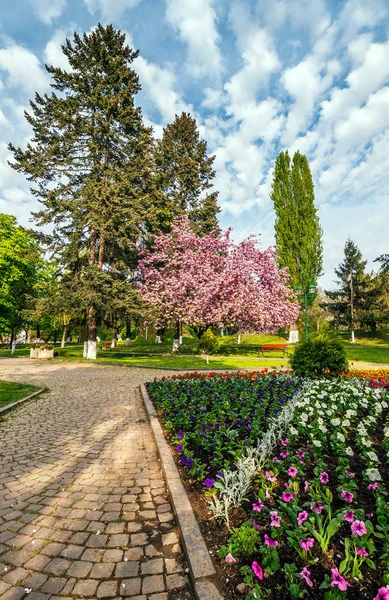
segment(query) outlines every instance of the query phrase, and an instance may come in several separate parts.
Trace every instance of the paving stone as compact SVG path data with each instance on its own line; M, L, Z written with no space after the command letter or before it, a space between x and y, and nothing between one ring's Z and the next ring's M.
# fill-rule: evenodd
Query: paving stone
M141 578L135 578L133 579L123 579L119 591L121 596L134 596L140 594L141 588Z
M61 592L67 582L67 578L51 578L46 581L42 588L42 592L44 592L50 594L57 594Z
M139 568L139 563L135 561L127 561L116 564L115 577L122 577L124 578L137 576Z
M149 600L168 600L168 594L166 593L158 593L156 594L152 594L150 597L149 595Z
M30 575L24 579L22 583L26 588L35 590L41 588L41 587L45 582L48 578L47 575L37 572Z
M0 595L4 593L5 591L11 587L11 584L7 583L3 580L2 582L0 579Z
M19 567L9 572L8 572L4 575L2 575L2 579L7 583L11 584L12 585L16 585L18 581L21 581L27 577L28 573L24 568Z
M79 581L75 584L72 594L76 596L90 597L94 597L97 589L98 581L88 579Z
M171 575L167 575L166 579L166 583L167 587L169 590L180 589L184 587L187 583L187 578L179 574L173 574Z
M130 548L124 552L124 558L128 560L139 560L143 555L143 548L141 547L138 547L134 548Z
M67 572L67 576L78 578L83 578L87 577L92 568L93 563L84 561L74 561L71 565Z
M13 587L9 589L1 596L1 600L20 600L24 595L25 597L25 588L23 587Z
M56 557L60 555L61 553L66 547L64 544L56 543L50 543L42 549L42 554L44 554L52 557Z
M111 577L112 574L114 570L115 565L110 563L96 563L93 567L91 573L90 572L90 577L97 579L102 579Z
M111 598L115 597L117 593L118 585L117 581L105 581L100 584L98 589L97 592L97 597L100 598Z
M44 569L48 564L51 560L50 557L45 556L41 554L38 554L29 560L25 563L25 567L30 570L40 571Z
M84 547L82 546L74 545L70 544L70 545L64 547L60 554L61 557L71 559L77 559L81 556L84 551Z
M39 592L33 592L28 595L28 599L31 600L48 600L50 599L50 595Z
M142 581L142 594L149 594L155 592L160 592L165 590L164 581L162 575L156 575L152 576L145 577Z
M163 573L163 559L161 558L155 558L157 559L152 559L147 561L147 562L142 563L141 568L142 575L153 575Z
M98 562L102 560L104 553L109 551L105 551L102 549L87 548L83 553L81 557L81 559L85 561ZM121 556L119 558L119 560L121 560ZM120 556L122 553L120 551Z
M44 569L44 571L48 573L56 576L60 576L64 574L68 569L70 565L69 561L62 558L54 558Z
M137 533L139 534L135 534L131 535L131 546L135 547L136 546L146 545L147 544L149 539L147 533Z

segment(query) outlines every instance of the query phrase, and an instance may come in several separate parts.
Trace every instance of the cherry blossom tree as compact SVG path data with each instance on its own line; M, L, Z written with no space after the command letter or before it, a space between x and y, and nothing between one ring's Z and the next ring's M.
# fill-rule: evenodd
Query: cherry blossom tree
M191 228L187 217L180 217L173 222L171 232L157 237L152 249L144 249L139 266L140 278L139 288L145 301L157 309L162 321L180 321L190 326L199 338L210 325L236 325L240 330L261 333L271 333L296 321L299 309L287 284L288 278L286 271L278 268L276 264L276 252L273 247L262 251L258 246L258 238L254 235L237 244L231 240L231 229L224 232L214 230L204 237L197 236Z

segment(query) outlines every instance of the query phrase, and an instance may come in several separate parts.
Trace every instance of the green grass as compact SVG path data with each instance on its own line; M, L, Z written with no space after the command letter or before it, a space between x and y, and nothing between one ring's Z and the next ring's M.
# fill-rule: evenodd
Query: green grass
M209 357L208 365L205 358L194 356L184 356L180 355L172 356L153 356L135 357L106 353L103 355L99 354L97 362L109 364L122 364L130 366L149 367L159 368L160 367L176 369L206 369L210 370L215 369L239 369L248 368L252 369L269 368L283 366L288 366L288 360L277 358L254 359L242 357L223 357L215 356Z
M0 381L0 409L8 404L15 402L31 394L39 389L38 387L27 384L10 382L4 381Z

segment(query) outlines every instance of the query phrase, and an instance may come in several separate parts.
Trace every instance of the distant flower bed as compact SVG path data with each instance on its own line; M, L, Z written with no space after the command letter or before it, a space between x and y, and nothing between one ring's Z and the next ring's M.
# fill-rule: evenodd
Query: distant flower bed
M245 451L256 444L259 436L267 427L269 420L274 419L285 404L292 398L300 384L299 380L287 374L277 376L266 371L255 373L241 373L236 375L211 373L207 374L197 373L154 381L148 384L148 391L156 406L161 412L162 420L166 428L174 433L175 450L179 455L181 463L188 469L190 474L196 477L208 487L212 487L216 476L220 476L224 469L230 468Z
M383 386L389 386L389 369L381 368L377 369L366 369L362 370L356 369L352 369L347 373L342 374L342 377L353 378L366 379L372 381L376 381L380 382Z

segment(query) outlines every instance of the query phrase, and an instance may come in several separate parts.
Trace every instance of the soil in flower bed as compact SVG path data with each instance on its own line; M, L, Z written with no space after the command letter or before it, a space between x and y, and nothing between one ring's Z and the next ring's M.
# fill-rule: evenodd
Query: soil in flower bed
M246 583L247 598L278 598L304 597L309 599L338 598L372 600L378 596L378 590L388 584L389 542L389 418L387 393L361 382L340 381L315 383L296 413L288 435L274 451L253 483L248 499L230 513L231 529L246 530L254 541L245 555L241 555L236 533L231 536L224 525L212 520L204 492L203 471L189 470L179 463L180 470L201 528L211 553L216 556L221 545L221 558L232 555L237 564L228 564L216 558L220 590L226 600L243 597L236 588L244 580L239 568L247 564ZM321 527L333 519L333 528L326 549L317 537ZM177 444L175 422L169 421L166 433L173 445ZM285 582L285 563L296 567L291 586ZM312 546L303 554L299 542L312 541ZM355 574L350 567L354 557L360 561ZM274 551L278 556L279 566L270 567ZM273 515L277 515L281 525L272 527ZM250 568L255 560L256 570L261 579ZM165 423L166 414L160 409L160 416ZM308 568L306 581L300 574ZM351 558L347 566L344 562L348 554ZM319 589L326 580L328 588Z

